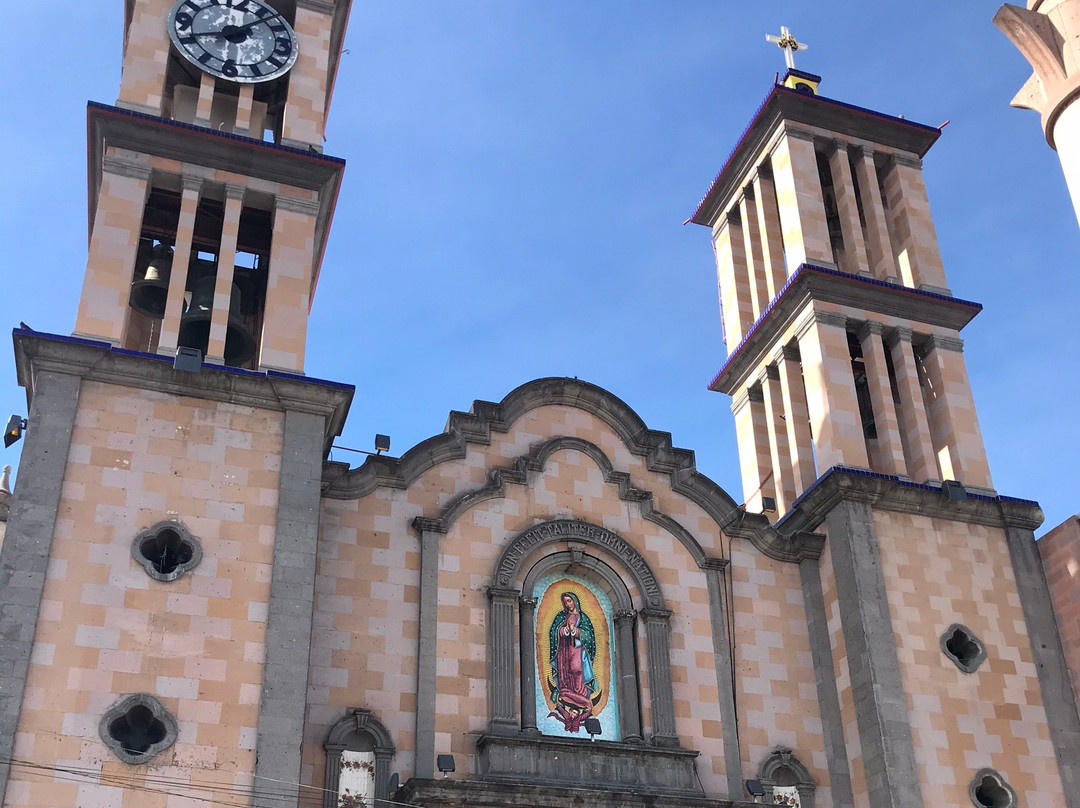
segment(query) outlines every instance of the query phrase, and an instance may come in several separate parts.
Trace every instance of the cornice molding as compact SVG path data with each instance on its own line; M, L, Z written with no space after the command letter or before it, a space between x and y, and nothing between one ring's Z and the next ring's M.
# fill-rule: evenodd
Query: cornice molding
M32 399L36 375L44 370L77 376L84 380L281 412L294 411L322 416L326 423L324 449L328 450L331 442L341 431L355 390L352 386L275 372L262 373L206 364L198 374L174 370L172 360L167 357L119 349L108 343L17 329L13 333L18 381Z
M952 500L943 492L940 484L919 484L893 476L836 466L827 471L808 489L803 493L776 527L782 535L791 536L816 529L823 524L830 511L841 501L864 502L875 509L914 514L972 524L1003 528L1013 526L1034 530L1043 522L1043 512L1037 502L1001 496L991 492L979 493L968 490L966 500Z

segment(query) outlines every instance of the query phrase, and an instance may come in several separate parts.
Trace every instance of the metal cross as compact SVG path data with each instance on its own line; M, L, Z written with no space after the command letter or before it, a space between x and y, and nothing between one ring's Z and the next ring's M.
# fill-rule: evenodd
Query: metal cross
M774 43L785 52L785 59L787 68L792 69L795 67L794 62L794 55L796 51L804 51L809 48L806 44L798 42L786 26L781 26L781 34L779 37L772 35L767 35L766 38L768 42Z

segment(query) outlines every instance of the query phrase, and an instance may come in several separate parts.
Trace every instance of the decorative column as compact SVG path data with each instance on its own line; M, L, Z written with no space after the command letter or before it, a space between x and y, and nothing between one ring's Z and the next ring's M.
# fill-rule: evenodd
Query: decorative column
M679 747L679 739L676 731L670 657L670 609L643 609L641 614L645 622L648 672L652 714L653 744L657 746L675 748Z
M536 720L536 684L537 676L533 673L536 669L535 626L535 612L538 601L535 597L524 597L519 598L519 640L520 656L521 732L538 735Z
M866 246L869 268L873 276L879 280L896 282L897 278L897 269L890 238L887 218L882 199L873 150L868 146L851 148L855 166L855 174L862 203L863 213L866 223Z
M771 300L768 287L763 255L761 236L752 185L744 189L739 202L739 210L744 238L745 252L748 268L749 288L753 318L755 323Z
M242 185L226 184L226 193L222 234L217 259L215 291L207 351L205 361L216 364L224 364L228 320L230 310L239 226L245 189Z
M893 154L891 166L885 177L884 187L887 198L892 242L897 251L901 279L905 285L949 295L939 247L922 173L922 163L917 157Z
M797 335L803 368L808 407L814 437L818 468L823 472L837 464L865 468L869 466L851 365L851 356L847 341L846 318L842 315L826 311L808 310Z
M150 190L151 170L149 166L107 155L103 161L102 178L93 221L87 264L74 331L75 335L107 340L115 346L122 346L128 320L130 289L133 278L146 200Z
M260 341L259 369L271 368L288 372L303 372L308 320L316 258L313 246L316 242L316 228L320 207L318 200L307 200L279 195L274 200L273 231L262 333Z
M971 486L992 488L986 455L962 352L963 342L959 338L942 335L933 335L928 339L924 365L934 397L928 404L928 417L932 438L937 450L942 473L945 478L959 480Z
M793 270L804 262L831 268L836 268L829 235L813 135L809 132L785 124L783 133L773 148L771 158L777 199L788 266Z
M790 457L779 371L776 366L770 364L764 368L759 378L763 396L763 406L767 428L768 439L778 515L785 513L795 499L795 486Z
M775 298L786 283L787 277L783 240L775 187L771 167L767 165L759 167L753 178L753 185L758 218L762 235L763 260L766 268L766 275L770 301Z
M622 741L632 743L642 743L640 699L636 660L635 625L635 613L631 610L624 610L615 614L614 618L616 633L616 674L618 682L618 697L621 708L619 712L620 726L622 730Z
M868 263L853 178L849 161L847 145L840 141L834 141L829 160L830 169L844 244L844 256L836 256L841 269L852 274L868 271Z
M414 772L416 777L426 779L434 778L435 748L435 719L438 601L438 574L440 537L444 531L442 524L434 519L418 518L413 521L414 527L420 534L420 575L416 721L416 754Z
M742 796L743 790L742 764L738 736L734 692L733 667L730 640L729 618L725 605L723 575L728 563L724 558L705 558L701 564L706 576L710 611L714 664L717 680L719 705L724 748L724 756L729 799L736 799Z
M287 102L284 109L281 141L284 145L321 152L328 94L326 57L333 27L334 4L321 0L297 0L293 27L298 43L298 56L289 76Z
M492 715L489 725L491 733L505 735L518 733L519 727L515 698L514 619L514 613L519 605L520 592L516 590L491 587L487 590L490 606L490 628L492 640L492 657L489 663L489 679L491 690ZM535 725L535 714L532 721Z
M181 319L184 313L184 298L191 255L195 221L203 182L201 177L183 174L181 178L182 191L180 211L172 260L165 312L159 342L158 353L171 356L175 354L178 342L178 336Z
M769 443L762 392L759 386L747 386L733 397L731 408L735 419L745 506L753 512L761 512L762 496L774 497L774 480L771 472Z
M786 345L779 348L773 356L779 374L788 438L788 448L796 497L811 486L817 479L813 451L806 396L798 347L794 345Z
M921 483L938 477L938 469L926 414L924 398L913 350L911 328L895 328L885 341L890 350L900 398L898 418L901 439L906 459L907 473L913 481Z
M875 419L877 458L878 472L893 475L907 475L906 467L898 420L895 409L882 340L883 325L879 322L869 321L863 325L858 334L862 350L867 382Z
M713 236L717 267L717 273L726 342L730 351L737 346L754 321L750 290L750 283L741 221L737 212L733 211L722 217L716 226Z

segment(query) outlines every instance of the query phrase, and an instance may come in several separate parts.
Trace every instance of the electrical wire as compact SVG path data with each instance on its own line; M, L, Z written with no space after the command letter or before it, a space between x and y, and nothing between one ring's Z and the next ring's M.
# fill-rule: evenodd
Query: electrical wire
M11 757L0 759L0 764L9 765L13 771L20 771L29 776L50 777L61 782L92 783L142 792L163 794L229 808L272 808L278 805L297 804L296 790L300 790L299 803L304 804L320 804L328 790L324 788L281 779L250 775L255 779L278 785L265 787L220 783L216 784L193 782L189 779L145 772L132 772L128 774L104 771L99 768L45 764ZM374 798L372 802L377 805L407 808L421 808L415 804ZM192 767L192 771L211 771L234 774L247 774L228 769ZM190 792L201 792L212 796L197 796Z

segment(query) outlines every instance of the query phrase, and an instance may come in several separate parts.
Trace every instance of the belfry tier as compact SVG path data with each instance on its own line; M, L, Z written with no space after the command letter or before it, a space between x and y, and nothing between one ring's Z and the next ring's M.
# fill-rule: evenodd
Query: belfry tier
M181 346L198 349L208 363L253 369L303 371L308 317L345 161L322 154L323 135L350 5L349 0L268 0L296 33L298 58L288 74L262 83L238 83L217 78L179 57L171 45L166 22L175 0L127 0L121 89L115 105L88 104L89 198L89 255L74 333L132 350L173 356Z
M746 508L785 513L801 493L834 466L854 467L917 482L957 480L976 490L992 486L958 333L981 309L981 305L954 297L947 286L920 161L941 134L938 129L821 97L805 85L799 90L778 84L773 88L691 219L712 229L724 336L730 355L709 388L733 396Z

